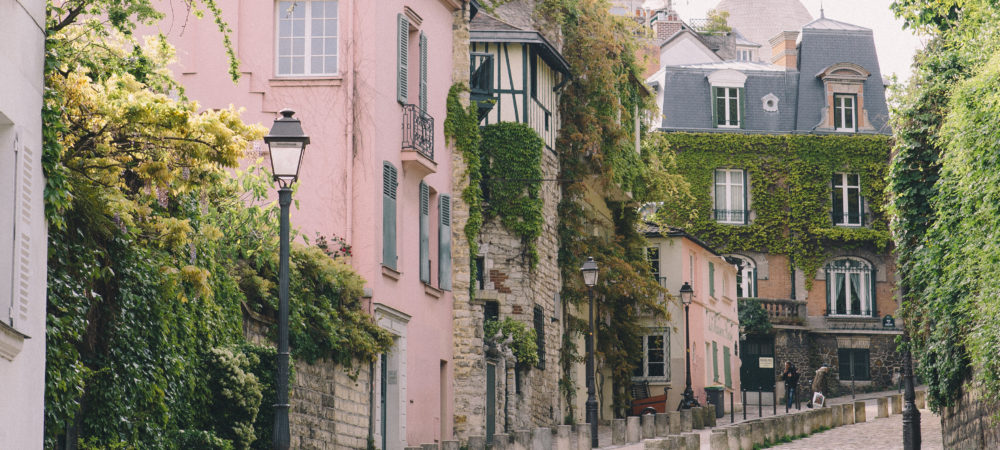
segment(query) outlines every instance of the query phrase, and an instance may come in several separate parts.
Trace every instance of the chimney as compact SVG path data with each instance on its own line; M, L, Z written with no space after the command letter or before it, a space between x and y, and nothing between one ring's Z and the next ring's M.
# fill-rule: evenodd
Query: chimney
M678 14L673 8L673 4L672 0L667 0L666 7L657 11L654 15L653 29L654 28L656 42L660 43L671 37L682 29L683 25Z
M784 67L788 70L797 70L798 52L796 44L799 33L798 31L783 31L768 40L772 49L771 63Z

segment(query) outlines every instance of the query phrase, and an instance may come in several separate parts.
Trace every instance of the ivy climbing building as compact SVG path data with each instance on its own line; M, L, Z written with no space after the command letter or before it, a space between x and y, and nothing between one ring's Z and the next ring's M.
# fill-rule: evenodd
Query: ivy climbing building
M893 342L902 327L892 319L899 305L884 193L891 145L885 91L871 30L822 16L798 28L781 30L767 40L769 57L675 64L664 60L655 87L661 90L663 115L660 127L677 159L679 169L691 184L693 199L660 211L669 224L682 226L720 251L739 267L738 298L759 300L771 319L772 332L750 330L741 339L742 381L746 389L772 390L784 361L792 361L804 375L804 384L821 364L832 367L828 389L833 393L864 386L883 387L896 383L902 364ZM735 25L744 24L747 8L734 8L730 20L734 33L753 35L761 30L738 30ZM751 11L758 16L777 12L765 8ZM722 2L731 6L748 2Z

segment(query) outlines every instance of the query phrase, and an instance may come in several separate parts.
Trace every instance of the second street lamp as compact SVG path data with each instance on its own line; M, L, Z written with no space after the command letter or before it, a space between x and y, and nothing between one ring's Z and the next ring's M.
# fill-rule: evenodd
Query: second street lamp
M679 292L681 299L685 309L685 322L686 364L686 386L678 410L683 409L687 409L699 406L699 403L695 397L692 389L691 366L690 356L691 352L690 347L690 338L689 307L692 302L694 293L693 289L688 282L685 282Z
M598 266L592 257L589 257L580 270L585 284L588 288L589 296L589 325L586 342L587 359L586 364L586 377L588 397L586 403L586 418L591 430L591 448L598 448L598 409L596 397L595 376L594 336L595 332L594 327L594 294L593 289L596 284L598 276Z
M289 234L289 209L292 191L291 186L297 179L305 147L310 141L308 136L304 134L299 120L294 118L294 111L284 108L280 113L282 117L276 119L268 135L264 137L264 141L268 146L273 178L279 184L280 226L279 297L279 331L276 376L277 380L276 389L277 400L274 406L273 448L277 450L288 450L290 445L288 387L289 365Z

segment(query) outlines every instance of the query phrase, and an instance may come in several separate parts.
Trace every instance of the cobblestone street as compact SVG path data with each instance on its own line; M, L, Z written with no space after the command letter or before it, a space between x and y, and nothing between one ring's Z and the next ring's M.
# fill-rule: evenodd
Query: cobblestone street
M785 450L799 450L832 449L843 450L902 449L902 415L896 414L887 418L871 419L864 423L840 427L820 433L773 448ZM927 410L921 410L921 421L922 449L943 449L940 418Z

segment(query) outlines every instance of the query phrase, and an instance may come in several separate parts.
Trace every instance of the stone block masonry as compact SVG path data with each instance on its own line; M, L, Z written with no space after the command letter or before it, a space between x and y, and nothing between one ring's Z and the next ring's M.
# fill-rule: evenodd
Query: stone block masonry
M953 406L941 409L942 435L944 448L1000 448L1000 423L994 417L1000 403L986 399L978 388L971 387L967 382L960 396Z

